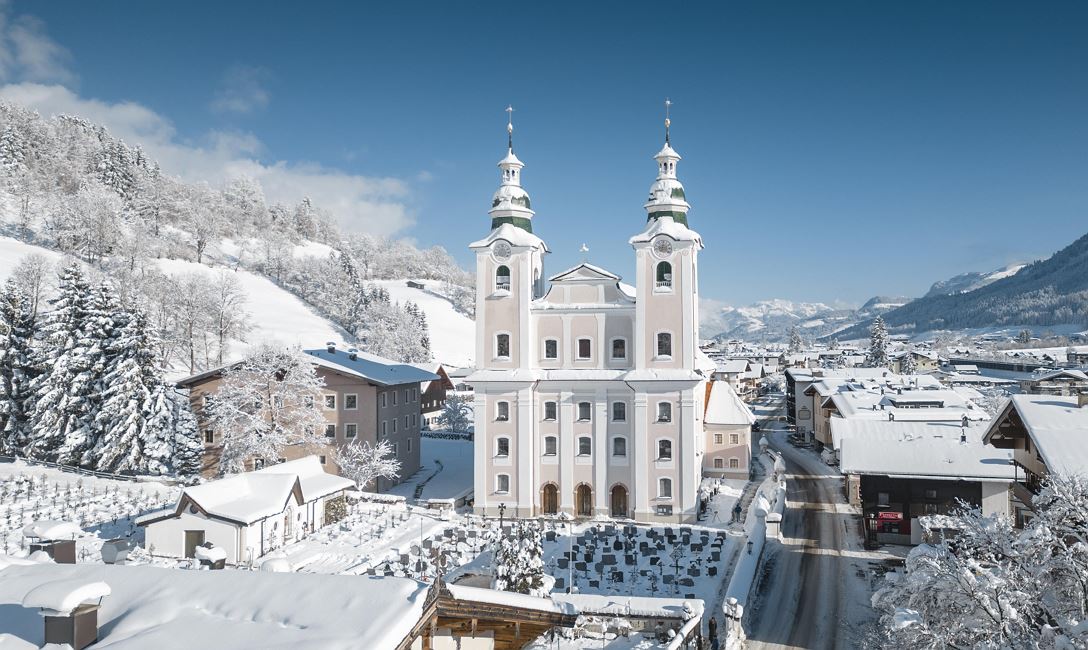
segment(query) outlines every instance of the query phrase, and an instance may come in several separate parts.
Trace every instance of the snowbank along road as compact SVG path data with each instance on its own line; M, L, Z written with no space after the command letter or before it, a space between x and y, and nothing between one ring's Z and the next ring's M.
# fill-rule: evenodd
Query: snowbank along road
M869 602L870 587L867 568L869 560L861 550L858 514L845 503L841 476L808 451L794 448L785 441L785 431L776 430L767 434L771 446L782 452L787 471L787 509L784 515L781 545L768 545L746 620L748 647L771 649L785 648L828 649L864 647L865 634L873 618Z

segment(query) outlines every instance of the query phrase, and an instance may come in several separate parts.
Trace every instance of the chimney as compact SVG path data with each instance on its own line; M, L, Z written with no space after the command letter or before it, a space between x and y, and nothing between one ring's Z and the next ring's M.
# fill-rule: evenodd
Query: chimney
M336 348L335 343L336 342L330 341L326 343L328 353L332 354L336 352Z
M81 650L95 643L98 639L98 614L102 599L110 594L110 587L101 581L82 584L75 584L65 592L41 592L40 588L32 590L25 595L21 604L25 607L37 607L44 620L44 642L51 648L53 643L60 647L66 647ZM49 583L51 587L57 583Z
M357 352L358 352L357 348L352 347L348 351L348 355L350 360L355 361L358 357Z

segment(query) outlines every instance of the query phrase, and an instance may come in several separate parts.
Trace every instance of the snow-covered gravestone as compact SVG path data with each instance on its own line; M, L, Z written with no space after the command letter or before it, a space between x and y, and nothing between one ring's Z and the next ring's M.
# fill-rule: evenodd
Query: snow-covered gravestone
M105 582L91 582L75 579L45 582L26 593L21 604L27 608L38 608L45 620L44 643L69 646L75 650L81 650L97 641L98 631L98 612L102 599L112 593L110 588Z

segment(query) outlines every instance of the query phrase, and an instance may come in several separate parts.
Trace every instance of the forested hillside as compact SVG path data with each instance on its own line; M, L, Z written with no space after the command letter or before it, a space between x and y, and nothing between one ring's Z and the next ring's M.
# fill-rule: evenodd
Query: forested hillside
M1088 234L1047 259L1030 264L1013 275L1002 278L975 290L948 295L928 295L882 315L891 331L904 333L946 329L977 328L1018 325L1031 326L1074 325L1088 327ZM840 339L861 338L867 336L868 321L835 334Z
M0 103L0 233L62 252L83 261L110 284L123 305L137 307L148 315L161 364L196 372L223 361L225 346L255 328L241 309L248 297L234 270L242 268L264 276L297 295L343 330L348 341L376 354L411 362L430 361L429 325L417 305L392 301L387 290L371 282L380 279L409 278L432 279L431 289L447 297L460 312L472 316L473 296L471 279L440 246L421 251L404 242L340 231L331 214L304 197L295 206L267 202L259 184L246 177L224 179L220 186L186 183L172 177L136 147L115 139L104 128L74 116L43 117L17 106ZM168 259L218 267L215 273L200 273L163 263Z

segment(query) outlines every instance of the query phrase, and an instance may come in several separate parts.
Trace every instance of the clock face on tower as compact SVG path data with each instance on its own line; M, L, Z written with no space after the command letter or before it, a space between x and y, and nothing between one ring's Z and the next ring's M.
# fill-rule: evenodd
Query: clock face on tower
M505 261L509 259L512 253L510 244L508 242L499 240L493 247L493 254L496 259L500 261Z
M660 237L653 242L653 252L659 257L666 257L672 254L673 250L672 242L668 238Z

